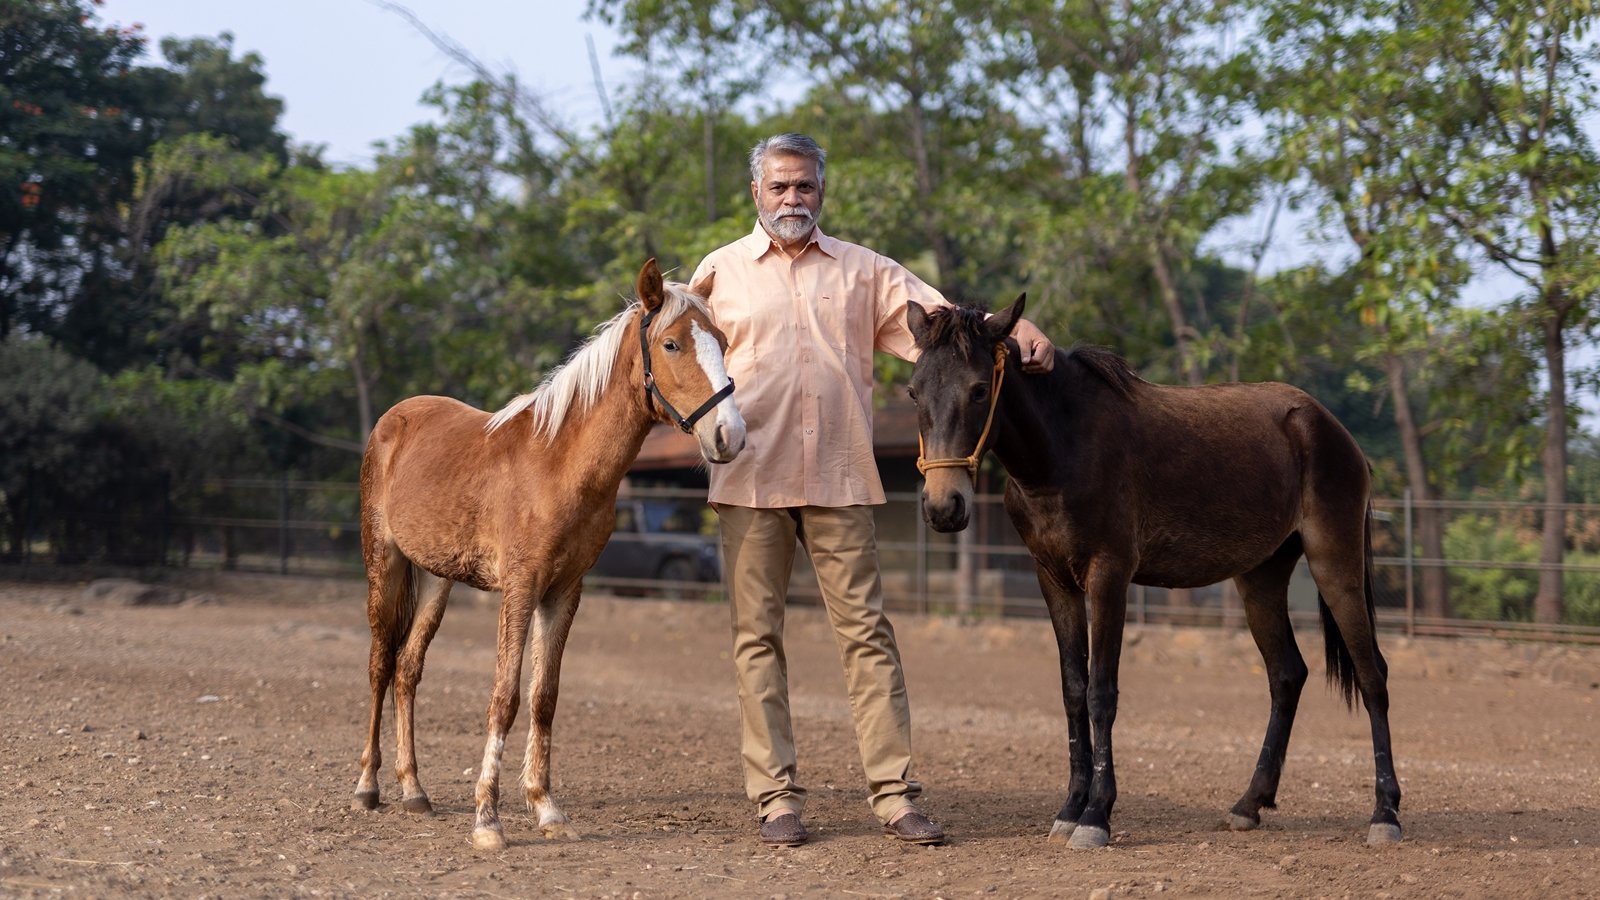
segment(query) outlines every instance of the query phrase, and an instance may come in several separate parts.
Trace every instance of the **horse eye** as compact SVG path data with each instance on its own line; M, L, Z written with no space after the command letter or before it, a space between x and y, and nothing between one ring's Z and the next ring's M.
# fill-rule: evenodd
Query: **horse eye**
M679 348L678 344L674 339L668 338L663 343L663 349L669 352L678 352Z
M915 390L913 387L907 386L906 392L910 400L914 403L916 403L918 398Z
M973 403L983 403L987 401L989 390L988 386L980 384L973 388L971 395Z

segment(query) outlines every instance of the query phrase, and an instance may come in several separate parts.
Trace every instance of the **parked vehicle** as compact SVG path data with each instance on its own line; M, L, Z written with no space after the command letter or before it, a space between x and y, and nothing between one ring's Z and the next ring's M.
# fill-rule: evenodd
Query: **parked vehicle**
M589 574L602 579L618 579L615 586L637 588L647 586L636 582L651 580L663 582L662 589L669 594L677 594L689 582L719 582L721 578L720 556L713 515L703 502L665 499L622 499L617 502L615 531Z

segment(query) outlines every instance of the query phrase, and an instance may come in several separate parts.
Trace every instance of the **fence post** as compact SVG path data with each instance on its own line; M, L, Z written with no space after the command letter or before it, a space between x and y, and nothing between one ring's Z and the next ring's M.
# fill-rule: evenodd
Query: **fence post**
M287 575L290 549L289 542L289 481L288 474L281 475L280 486L279 525L280 575Z
M1405 637L1416 637L1416 563L1416 554L1411 543L1411 488L1407 487L1400 495L1400 508L1404 509L1400 520L1405 548Z
M956 598L956 613L963 618L970 616L973 606L974 556L972 530L970 526L957 533Z

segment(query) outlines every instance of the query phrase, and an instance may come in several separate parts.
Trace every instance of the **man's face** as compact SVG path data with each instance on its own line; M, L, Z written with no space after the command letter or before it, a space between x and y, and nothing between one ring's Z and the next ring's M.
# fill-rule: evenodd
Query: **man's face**
M760 221L769 233L782 244L793 244L808 238L819 216L823 201L825 185L817 176L815 162L804 157L790 155L770 154L764 159L762 180L752 183L752 191Z

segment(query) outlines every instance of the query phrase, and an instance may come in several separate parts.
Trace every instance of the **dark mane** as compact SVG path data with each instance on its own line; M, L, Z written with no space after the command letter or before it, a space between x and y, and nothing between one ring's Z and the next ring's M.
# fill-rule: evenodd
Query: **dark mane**
M979 349L984 348L988 338L983 328L986 312L978 308L952 305L935 307L928 309L928 328L925 349L952 345L963 357L972 357Z
M962 357L971 358L981 353L986 354L989 338L984 326L988 313L977 307L951 305L932 308L928 312L928 326L924 350L952 346ZM1121 356L1107 348L1091 345L1077 345L1067 352L1067 358L1079 362L1125 400L1131 398L1136 385L1143 382Z
M1125 399L1131 399L1135 386L1144 382L1120 355L1106 348L1092 345L1077 345L1068 352L1068 360L1076 360L1101 379L1119 395Z

